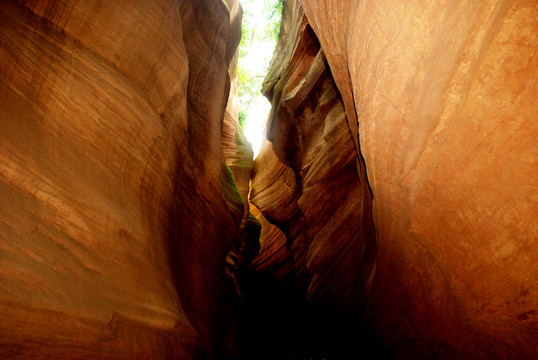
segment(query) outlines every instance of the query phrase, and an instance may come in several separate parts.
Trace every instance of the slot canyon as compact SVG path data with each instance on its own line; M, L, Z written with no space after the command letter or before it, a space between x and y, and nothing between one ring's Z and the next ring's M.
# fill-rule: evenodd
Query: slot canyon
M239 124L237 61L243 11L238 0L2 0L0 8L0 359L225 359L256 360L411 359L538 359L538 24L537 0L430 1L348 0L284 0L278 44L261 90L271 103L263 144L257 159Z

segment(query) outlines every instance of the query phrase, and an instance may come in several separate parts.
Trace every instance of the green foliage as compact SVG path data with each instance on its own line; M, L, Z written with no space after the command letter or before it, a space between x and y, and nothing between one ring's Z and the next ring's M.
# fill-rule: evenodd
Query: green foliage
M239 117L238 115L239 121L240 129L244 131L246 126L246 113L244 111L240 110L239 113Z
M278 40L281 24L281 17L283 4L283 0L278 0L274 2L267 2L266 0L265 4L269 22L269 26L266 27L266 36L271 36L274 40L276 45Z
M256 94L259 89L256 78L255 74L251 71L240 65L238 69L238 77L240 84L239 90L239 94L240 104L244 105L248 104L250 98Z
M270 60L278 39L281 21L282 6L283 0L242 0L243 10L243 18L241 28L242 32L242 36L239 48L239 55L238 76L240 84L239 93L238 92L240 108L243 114L243 122L248 118L249 108L255 99L262 96L260 92L262 84L267 72ZM253 9L260 10L261 2L263 2L262 10L263 14L261 15L253 13Z
M248 18L248 14L244 9L244 13L241 25L241 38L239 48L239 57L240 59L247 55L249 51L252 41L254 29L252 23L251 25L252 20Z

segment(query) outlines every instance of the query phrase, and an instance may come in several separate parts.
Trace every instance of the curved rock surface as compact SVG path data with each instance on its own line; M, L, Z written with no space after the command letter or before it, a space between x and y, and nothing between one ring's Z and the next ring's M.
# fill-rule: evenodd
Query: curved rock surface
M74 1L0 1L0 358L145 359L220 359L359 358L374 349L374 358L538 359L538 223L537 174L538 4L532 0L432 1L286 0L281 38L263 90L273 103L265 146L256 161L238 126L235 69L241 14L238 0ZM246 206L251 176L250 208Z
M251 201L286 234L300 284L306 284L304 291L309 306L339 307L343 313L354 314L357 300L368 296L363 338L370 333L367 343L377 342L382 355L403 358L536 358L538 354L538 220L536 147L537 121L538 66L536 57L538 5L533 1L405 2L338 0L287 1L279 44L265 90L274 105L266 136L272 143L256 161ZM371 208L376 235L372 237L365 225ZM365 164L373 201L370 206L362 169ZM252 272L271 272L270 267L260 267L263 255ZM373 261L371 239L375 239L376 257Z
M237 74L238 55L239 50L237 47L229 67L229 74L231 82L231 86L222 129L222 143L225 160L234 178L239 193L241 197L241 206L243 206L243 214L240 226L227 257L227 274L230 280L231 293L235 298L234 304L237 308L240 294L238 279L247 268L252 259L258 255L260 247L259 241L261 226L257 218L250 214L250 207L243 204L249 204L248 197L250 189L250 179L254 164L252 147L244 135L239 123L239 103L238 98L239 82ZM237 1L229 1L228 3L232 17L240 23L242 19L241 9ZM233 319L230 319L230 327L233 323ZM240 25L235 28L240 31Z
M119 359L182 358L234 358L236 353L230 306L226 290L225 259L238 230L245 210L236 184L223 156L222 122L230 88L228 67L239 41L238 3L229 1L228 7L220 0L175 1L1 1L0 6L0 173L0 358L110 358Z
M290 303L302 309L293 327L297 328L296 343L286 344L282 351L310 351L314 353L339 348L342 356L355 356L350 336L358 330L365 304L374 267L375 241L370 212L370 195L366 181L362 182L358 172L356 150L348 125L344 106L317 38L297 2L286 2L280 43L269 71L270 75L263 88L272 101L272 109L267 128L267 137L272 143L266 143L255 162L250 200L262 212L264 217L280 228L288 242L289 259L288 276L292 277L295 290L282 286L281 295L289 299L281 305L273 305L267 301L266 307L281 306L280 312L289 312ZM252 277L258 281L256 295L262 301L266 296L258 283L265 276L272 280L280 271L282 244L272 247L273 240L267 240L268 232L263 231L261 256L251 266ZM283 354L272 354L269 358L281 358ZM273 323L276 332L281 324Z

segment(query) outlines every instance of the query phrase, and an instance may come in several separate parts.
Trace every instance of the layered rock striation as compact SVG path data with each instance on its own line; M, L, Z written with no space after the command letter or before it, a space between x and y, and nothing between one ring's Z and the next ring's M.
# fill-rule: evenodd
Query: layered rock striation
M262 301L266 296L259 284L262 279L274 279L276 283L286 280L278 291L289 299L280 304L276 301L264 303L266 307L280 306L282 311L288 312L290 304L296 304L291 313L300 313L292 327L297 329L295 339L298 343L286 344L282 351L305 351L323 353L329 349L339 348L341 355L352 356L352 338L358 330L363 313L375 264L375 241L370 206L371 198L361 160L357 156L357 152L348 124L344 104L334 81L324 53L298 2L287 2L285 6L280 42L264 85L264 91L272 102L272 109L267 126L267 141L255 162L250 200L262 212L264 217L279 228L286 241L282 241L282 236L267 238L268 232L263 231L261 256L251 265L252 282L257 289L255 295ZM282 264L286 264L288 274L282 279ZM275 331L281 325L274 322Z
M237 123L235 70L242 14L237 0L82 1L0 1L0 358L151 359L221 359L358 358L374 352L372 358L538 359L538 217L536 168L538 6L535 1L398 2L345 0L286 0L280 40L263 89L273 106L267 125L267 141L255 162Z
M240 38L240 14L238 2L214 0L186 1L1 1L0 6L0 245L0 358L37 358L162 359L235 358L236 350L224 260L237 237L244 212L242 197L224 157L243 157L248 164L250 152L226 146L238 138L223 139L222 127L230 86L229 66ZM229 128L237 118L227 117Z
M262 249L251 269L253 277L272 276L279 282L283 253L294 261L289 271L309 308L324 309L316 314L344 314L357 324L344 327L363 332L353 339L377 345L378 355L405 358L537 358L538 258L538 207L536 198L537 70L536 50L538 5L531 1L394 2L374 1L299 0L286 2L280 42L264 90L274 107L266 130L269 142L256 162L252 183L251 202L286 236L286 243L262 232ZM326 332L324 320L307 324L312 333ZM327 344L328 351L338 355L337 342Z

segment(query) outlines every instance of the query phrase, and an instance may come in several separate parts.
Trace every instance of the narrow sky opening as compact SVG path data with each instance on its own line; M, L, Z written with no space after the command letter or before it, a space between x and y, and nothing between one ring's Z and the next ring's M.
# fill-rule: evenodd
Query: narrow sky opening
M265 77L267 73L272 56L277 43L280 26L282 9L282 0L241 0L243 10L242 37L239 50L238 75L240 84L239 91L239 119L245 135L252 145L255 158L258 153L264 137L264 127L271 108L270 104L260 91Z

